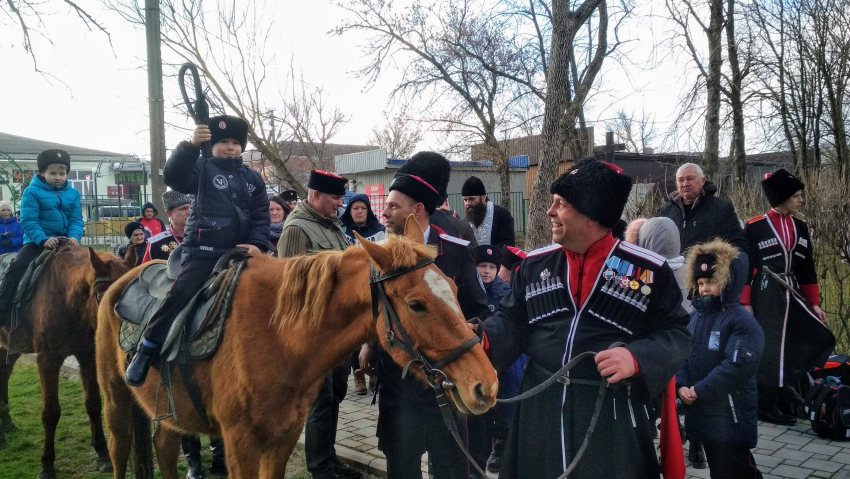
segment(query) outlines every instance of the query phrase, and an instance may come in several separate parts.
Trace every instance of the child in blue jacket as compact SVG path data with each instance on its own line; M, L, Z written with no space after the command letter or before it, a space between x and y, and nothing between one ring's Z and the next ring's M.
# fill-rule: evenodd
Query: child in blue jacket
M757 479L762 477L749 450L757 445L757 412L758 396L755 376L764 346L764 333L754 317L739 304L742 288L746 278L735 274L731 266L739 251L721 239L691 247L686 266L686 285L694 294L690 328L692 335L692 354L676 376L676 386L679 397L685 405L685 430L689 440L703 442L711 478L734 479L738 478Z
M40 153L37 158L38 173L22 194L20 224L24 233L23 246L11 264L0 288L0 312L5 313L11 309L11 301L14 296L21 278L31 262L40 255L44 248L51 248L57 245L60 237L67 237L73 245L78 246L84 231L80 193L68 184L67 177L70 167L70 156L65 150L49 149Z
M8 202L2 202L0 205L0 255L10 253L15 253L19 251L23 244L23 231L17 218L12 211L12 205Z

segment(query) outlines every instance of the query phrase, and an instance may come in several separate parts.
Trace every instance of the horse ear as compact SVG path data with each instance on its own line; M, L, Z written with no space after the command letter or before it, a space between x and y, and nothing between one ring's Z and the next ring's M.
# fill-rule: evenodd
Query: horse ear
M424 233L421 227L414 217L411 213L406 220L404 232L404 237L415 242L419 244L424 244Z
M96 273L106 275L104 274L108 274L108 266L90 246L88 249L91 263Z
M371 259L377 266L380 271L385 272L392 269L392 254L381 246L364 238L356 232L354 232L355 237Z

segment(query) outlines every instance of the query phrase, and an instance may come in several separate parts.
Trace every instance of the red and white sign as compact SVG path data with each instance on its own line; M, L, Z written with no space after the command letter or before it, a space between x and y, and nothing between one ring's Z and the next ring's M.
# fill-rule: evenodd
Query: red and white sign
M365 194L369 197L372 210L382 224L386 224L382 214L385 206L385 192L383 183L377 185L367 185L365 188Z

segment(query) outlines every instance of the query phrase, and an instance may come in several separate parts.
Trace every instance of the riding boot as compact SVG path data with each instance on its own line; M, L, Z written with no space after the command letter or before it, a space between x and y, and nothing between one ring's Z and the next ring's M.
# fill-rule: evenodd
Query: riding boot
M201 455L201 445L200 438L190 435L184 435L181 439L182 450L187 463L187 472L186 479L206 479L203 471Z
M703 469L707 468L707 460L703 446L702 442L690 441L690 445L689 449L688 458L691 462L692 467L696 469Z
M225 453L223 440L220 438L210 438L210 451L212 458L211 465L209 470L210 474L217 475L222 475L226 476L228 474L225 459Z
M131 387L140 387L145 383L147 375L153 361L159 354L159 349L146 346L143 343L139 348L128 367L125 373L125 380Z
M492 448L491 453L486 463L487 471L497 473L500 471L505 447L505 440L501 438L494 438L492 441Z

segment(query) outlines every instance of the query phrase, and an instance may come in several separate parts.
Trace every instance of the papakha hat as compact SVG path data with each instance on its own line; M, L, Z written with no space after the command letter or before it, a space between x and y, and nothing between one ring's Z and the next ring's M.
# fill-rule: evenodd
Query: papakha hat
M345 186L347 182L345 178L338 175L320 170L312 170L308 182L308 188L324 193L334 195L345 195Z
M398 190L403 193L424 205L426 210L429 214L433 214L440 203L440 196L438 191L431 185L419 176L397 173L388 191Z
M791 197L798 191L803 190L805 186L802 181L784 169L780 169L773 173L766 175L761 183L764 192L771 206L775 207L782 204Z
M38 172L42 174L51 164L61 164L66 166L66 172L70 172L70 155L65 150L59 149L49 149L41 152L37 158L37 164Z
M230 138L236 139L240 144L244 154L247 144L248 124L240 118L227 115L223 115L210 118L209 122L211 134L210 144L213 145L218 142L225 139Z
M598 161L594 158L586 158L575 165L557 179L550 187L550 193L559 195L581 214L611 230L620 218L627 202L632 186L632 179L623 173L622 169L612 164Z

